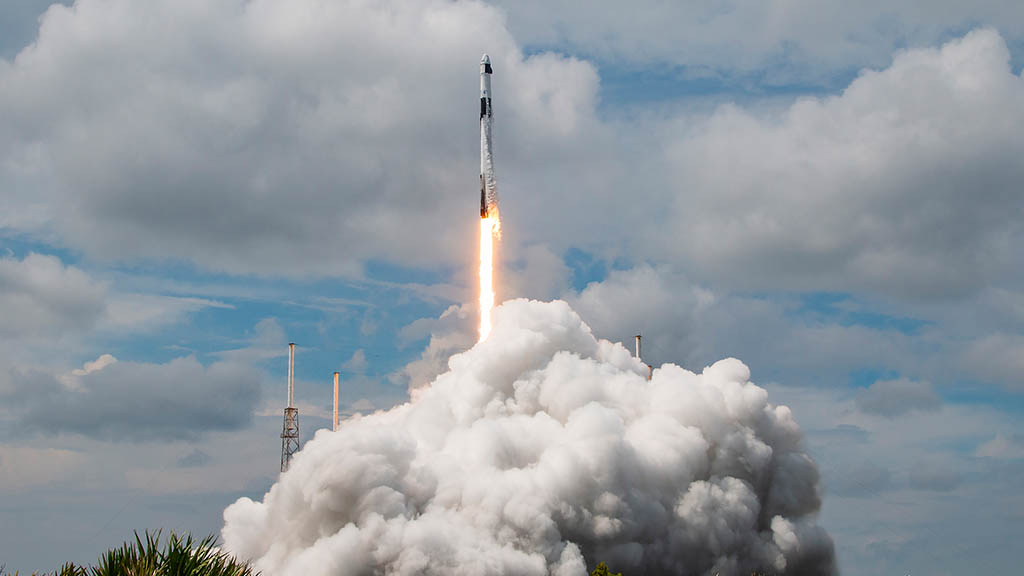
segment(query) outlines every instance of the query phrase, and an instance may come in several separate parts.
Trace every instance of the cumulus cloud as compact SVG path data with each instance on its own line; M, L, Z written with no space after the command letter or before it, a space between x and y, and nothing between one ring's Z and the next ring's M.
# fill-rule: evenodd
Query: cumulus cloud
M663 203L673 206L674 235L653 227L651 242L668 242L667 252L695 265L703 276L748 289L763 290L768 286L804 290L863 291L910 299L962 296L994 283L1015 281L1013 271L1020 255L1024 202L1018 186L1024 178L1024 135L1014 128L1024 123L1024 79L1012 72L1007 44L995 30L975 30L938 48L911 50L897 54L888 68L863 71L841 94L822 98L802 98L779 114L759 113L730 105L721 107L708 119L685 117L665 130L685 135L667 145L672 178Z
M985 381L1001 384L1012 390L1024 390L1024 335L999 332L987 335L969 344L962 352L962 365Z
M856 405L864 413L893 418L915 410L926 411L935 411L942 405L942 401L928 382L910 380L905 378L890 380L878 380L866 389L859 391L856 397Z
M95 360L89 361L84 363L82 368L76 368L67 373L60 375L58 378L61 383L67 387L73 389L78 387L78 378L101 370L117 362L117 358L110 354L103 354Z
M857 2L799 0L741 1L725 6L712 2L633 2L628 5L606 1L590 2L585 11L570 3L535 0L499 0L499 4L508 12L510 29L527 45L556 45L613 62L624 62L639 67L656 64L681 74L729 78L754 72L765 84L824 81L833 71L883 65L893 51L905 46L934 44L943 40L949 32L980 24L999 27L1017 41L1024 36L1024 8L1012 0L983 0L968 4L943 1L941 11L929 0L912 0L895 3L876 0Z
M260 503L243 498L225 510L224 548L254 561L262 571L278 574L328 574L352 568L400 574L558 574L582 576L597 559L609 560L617 569L644 574L713 573L736 576L760 567L781 574L827 574L835 572L831 538L814 521L820 502L817 466L803 451L800 428L786 407L769 404L766 392L749 381L749 369L736 359L722 360L696 374L666 363L647 380L647 369L623 347L597 338L566 303L514 300L495 310L495 327L488 340L450 358L447 371L413 394L411 402L387 411L347 421L339 432L318 431Z
M110 363L103 368L75 376L74 386L67 386L51 374L36 370L16 371L12 378L15 390L6 394L4 399L20 429L45 434L69 433L107 440L128 441L194 439L211 431L239 429L249 423L260 396L261 375L246 365L229 362L217 362L205 367L190 355L163 364L124 362Z
M482 3L433 0L379 3L302 1L285 5L273 1L157 2L79 0L73 7L52 7L41 20L38 39L11 61L0 61L1 180L12 190L11 212L26 214L29 201L46 209L45 223L70 244L101 260L184 259L214 270L262 274L335 275L357 273L362 262L375 258L414 264L463 263L467 238L473 238L471 191L475 189L477 60L484 50L494 59L496 109L503 136L495 151L504 172L527 160L534 171L572 162L559 150L595 129L597 75L591 64L550 54L525 57L504 27L501 11ZM571 190L554 204L567 208L587 191ZM32 222L8 222L14 228L33 227Z
M103 369L108 366L117 362L117 360L112 354L104 354L93 361L86 362L81 369L76 369L71 372L71 376L84 376Z
M1024 434L997 434L996 436L980 445L975 452L975 455L983 458L1006 459L1024 459Z
M169 296L160 294L120 292L110 289L108 283L75 266L66 264L56 256L30 253L20 259L13 257L0 258L0 319L0 338L11 340L19 339L46 338L51 342L54 337L79 336L92 330L110 332L141 331L178 322L186 315L208 307L231 307L223 303L202 298Z
M83 271L71 266L65 266L57 257L32 253L20 260L10 257L0 259L0 319L0 338L44 336L54 336L70 331L79 332L93 326L105 313L107 292L105 285L96 281Z
M53 0L20 0L16 2L7 2L0 4L0 57L11 58L34 39L38 26L38 19L51 4L58 3ZM69 4L72 0L63 0L62 3Z
M439 375L447 370L448 361L451 356L472 346L477 338L476 328L477 320L472 306L452 305L438 318L425 318L419 319L402 328L400 338L406 341L424 338L429 333L429 341L419 357L388 377L393 383L406 385L410 391L420 388L430 383Z
M183 259L213 270L268 275L356 275L367 260L460 267L473 259L466 242L475 237L467 193L476 187L474 120L476 57L486 50L496 59L497 162L510 226L506 242L524 265L508 276L510 285L532 295L554 297L567 272L554 256L575 245L610 258L674 261L698 280L730 288L864 291L911 299L969 294L984 286L1021 283L1011 272L1021 244L1024 203L1015 185L1023 178L1024 135L1011 128L1024 122L1024 80L1012 72L1007 44L995 30L976 30L939 48L901 51L888 67L864 71L838 96L801 99L779 113L727 104L708 116L650 112L629 123L609 122L598 113L600 78L593 64L544 52L525 57L500 10L482 3L429 1L392 3L158 2L80 0L73 8L53 7L42 20L38 41L0 66L1 182L9 191L10 228L35 231L45 228L88 255L114 260Z
M368 365L365 353L363 349L357 349L347 361L342 364L341 368L345 371L358 374L365 373Z
M659 362L670 359L692 367L703 366L723 356L740 357L771 379L785 374L789 384L818 385L846 376L847 371L868 366L891 369L900 368L911 354L910 340L897 332L860 325L847 325L837 322L807 322L791 313L799 305L781 295L775 298L746 296L706 287L666 267L641 266L628 270L615 271L602 281L591 283L577 295L568 295L572 305L598 333L609 335L614 340L630 343L635 334L644 333L644 356L650 361Z

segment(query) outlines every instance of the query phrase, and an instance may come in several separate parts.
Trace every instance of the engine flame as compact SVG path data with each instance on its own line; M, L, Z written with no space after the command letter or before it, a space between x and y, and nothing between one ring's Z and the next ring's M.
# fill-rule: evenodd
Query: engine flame
M491 330L491 312L495 303L495 294L493 284L494 241L500 238L500 220L499 215L496 210L480 220L480 252L479 275L480 292L479 299L480 316L479 335L479 341L486 339Z

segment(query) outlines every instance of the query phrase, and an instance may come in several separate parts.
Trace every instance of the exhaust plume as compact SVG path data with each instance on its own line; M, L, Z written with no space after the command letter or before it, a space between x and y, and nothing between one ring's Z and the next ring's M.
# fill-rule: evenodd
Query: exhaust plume
M749 369L736 359L724 359L696 374L675 365L663 365L647 380L647 367L624 346L597 339L567 303L512 300L496 308L490 337L449 360L449 369L399 407L344 422L336 433L320 429L259 503L245 497L225 509L222 535L227 551L251 560L265 573L283 576L354 574L439 575L533 575L584 576L599 560L628 575L738 575L760 570L789 575L827 575L835 572L831 537L815 523L821 501L817 466L803 451L800 429L788 408L769 404L766 391L749 381Z
M480 251L479 274L479 301L480 319L478 332L480 341L486 339L491 330L491 320L492 310L495 304L494 275L495 240L500 239L500 220L498 211L496 209L486 217L480 219Z

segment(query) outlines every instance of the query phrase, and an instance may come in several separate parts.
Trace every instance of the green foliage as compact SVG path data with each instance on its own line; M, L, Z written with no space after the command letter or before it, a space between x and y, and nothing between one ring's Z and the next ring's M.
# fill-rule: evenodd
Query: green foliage
M600 562L591 573L591 576L622 576L622 574L620 573L613 574L608 567L604 562Z
M143 538L136 532L134 542L126 542L119 548L113 548L102 554L96 565L88 568L69 563L54 572L52 576L258 576L257 572L246 563L240 562L217 548L215 537L211 535L198 542L190 535L182 536L172 532L162 547L160 543L161 531L151 534L147 531ZM0 565L0 576L6 573Z
M74 563L65 563L60 569L55 572L55 576L88 576L88 572L85 567L76 566Z

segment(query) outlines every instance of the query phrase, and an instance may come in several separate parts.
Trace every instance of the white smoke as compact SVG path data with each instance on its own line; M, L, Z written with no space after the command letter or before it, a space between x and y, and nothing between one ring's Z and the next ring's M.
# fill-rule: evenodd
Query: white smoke
M647 369L622 346L598 339L566 303L514 300L496 308L491 337L449 360L449 369L399 407L346 422L338 432L318 431L260 503L244 497L226 509L222 536L227 549L274 576L357 574L534 575L582 576L600 560L628 576L666 574L740 575L759 569L781 574L822 575L835 573L831 538L814 521L820 502L818 468L802 450L800 429L787 407L770 405L765 390L749 382L749 369L737 359L722 360L696 374L674 365L663 365L647 380Z

